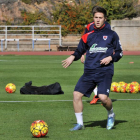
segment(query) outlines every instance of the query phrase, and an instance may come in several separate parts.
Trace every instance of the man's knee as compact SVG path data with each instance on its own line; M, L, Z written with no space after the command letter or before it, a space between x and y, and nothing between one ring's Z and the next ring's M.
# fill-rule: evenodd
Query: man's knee
M108 102L108 96L103 94L99 94L98 96L102 103L105 104Z
M77 91L75 91L74 90L73 95L74 100L78 100L82 98L83 96L83 94Z

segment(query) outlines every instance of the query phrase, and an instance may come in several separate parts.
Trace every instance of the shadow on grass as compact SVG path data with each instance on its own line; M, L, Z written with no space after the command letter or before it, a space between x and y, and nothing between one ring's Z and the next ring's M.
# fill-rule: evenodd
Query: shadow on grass
M96 121L94 121L84 122L85 125L83 126L88 127L94 127L99 126L103 128L106 128L107 120L106 118L106 120ZM124 120L115 120L115 124L113 128L114 130L115 128L115 126L120 123L124 123L128 121ZM101 106L101 102L99 99L96 104L91 104L94 105L99 105L100 104ZM113 103L114 102L118 100L117 99L111 99ZM87 103L90 103L90 101L87 101Z
M45 137L40 137L38 138L43 138L41 139L45 138L49 138L49 136L43 136ZM36 137L33 136L31 137L36 139L39 137Z
M96 105L101 104L101 101L99 99L96 104L90 104L92 105ZM118 100L117 99L111 99L113 103L114 102ZM92 101L87 101L85 102L90 103Z
M95 127L99 126L103 128L106 128L107 120L102 120L100 121L94 121L84 122L85 125L83 126L88 127ZM124 123L128 121L125 120L115 120L115 124L113 129L115 129L115 126L120 123Z

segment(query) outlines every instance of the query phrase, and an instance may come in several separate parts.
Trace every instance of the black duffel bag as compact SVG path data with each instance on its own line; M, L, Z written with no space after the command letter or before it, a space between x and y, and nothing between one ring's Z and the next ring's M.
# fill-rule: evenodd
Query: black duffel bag
M29 82L24 84L26 85L24 86L20 89L20 93L23 94L29 94L44 95L51 95L64 94L64 93L61 88L60 84L57 82L53 84L45 86L38 87L36 86L32 86L32 81Z

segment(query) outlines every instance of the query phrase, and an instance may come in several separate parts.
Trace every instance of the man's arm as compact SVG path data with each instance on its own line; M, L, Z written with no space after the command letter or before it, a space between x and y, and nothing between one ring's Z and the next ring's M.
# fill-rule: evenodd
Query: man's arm
M122 57L123 56L123 52L121 44L118 36L116 32L114 32L113 41L114 52L112 56L112 61L115 62L119 61Z
M82 55L86 52L87 45L83 40L83 38L81 38L81 39L76 50L75 51L72 55L74 55L75 56L74 61L76 61L80 59ZM83 36L85 36L84 34Z
M75 57L75 56L72 55L70 56L66 59L62 61L62 65L65 69L66 68L71 65Z
M123 54L123 52L121 44L118 36L116 32L114 32L113 36L112 45L114 49L114 50L112 54L110 54L110 49L107 50L107 58L108 56L112 57L112 61L111 59L112 62L116 62L120 60L122 58Z
M62 65L65 69L66 68L72 64L72 62L77 60L81 58L81 56L85 53L86 49L85 45L86 47L86 43L84 43L82 39L81 39L77 48L73 54L66 59L62 61Z
M123 52L122 47L118 36L114 31L113 38L113 44L112 44L114 48L114 50L113 54L108 54L110 53L108 49L107 52L108 50L107 55L107 57L106 57L100 61L100 64L102 64L106 65L110 63L112 60L112 62L116 62L120 60L122 58L123 54Z

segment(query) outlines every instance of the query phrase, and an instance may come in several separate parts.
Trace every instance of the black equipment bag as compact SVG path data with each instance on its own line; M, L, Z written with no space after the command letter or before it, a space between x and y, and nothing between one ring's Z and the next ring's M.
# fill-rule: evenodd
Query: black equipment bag
M29 82L24 84L26 85L24 86L20 89L20 93L23 94L29 94L44 95L51 95L64 94L64 93L61 89L61 87L59 83L57 82L53 84L46 86L36 87L38 86L32 86L32 81Z

